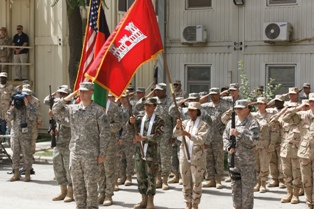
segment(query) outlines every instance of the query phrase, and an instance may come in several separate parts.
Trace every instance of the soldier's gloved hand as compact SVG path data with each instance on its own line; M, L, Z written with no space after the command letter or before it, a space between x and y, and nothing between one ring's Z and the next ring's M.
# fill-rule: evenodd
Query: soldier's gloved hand
M146 138L139 134L136 136L136 141L140 141L138 142L143 141L146 139Z
M130 118L130 123L133 124L135 123L135 118L136 117L132 116Z
M54 116L54 115L51 109L49 109L48 113L51 118L55 117Z
M231 128L230 131L230 135L232 135L236 137L237 137L238 133L236 129Z
M124 141L122 140L118 140L118 145L123 145L124 143Z
M228 151L229 153L230 154L231 154L235 153L235 149L233 148L232 148Z
M182 125L182 119L177 119L176 128L177 129L181 129Z
M181 130L181 134L182 136L186 136L190 138L191 138L191 134L188 132L184 130Z
M51 137L53 135L58 135L58 130L56 128L55 131L51 130L50 133Z
M98 156L97 163L98 161L98 164L104 163L106 158L101 156Z

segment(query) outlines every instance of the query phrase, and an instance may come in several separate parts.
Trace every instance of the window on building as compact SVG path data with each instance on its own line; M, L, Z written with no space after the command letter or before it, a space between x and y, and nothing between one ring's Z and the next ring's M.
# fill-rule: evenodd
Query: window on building
M209 65L187 65L186 68L187 88L187 92L192 93L204 92L204 91L208 92L209 89L211 84L211 66Z
M191 9L208 7L212 7L212 0L186 0L186 8Z
M288 88L290 87L294 87L295 85L295 74L296 66L294 65L267 65L266 69L267 71L267 82L271 81L270 80L270 78L275 79L273 83L274 85L281 84L281 87L274 93L277 94L283 94L288 92Z
M268 5L274 5L289 4L296 4L297 2L297 0L268 0Z
M136 0L118 0L118 11L125 12L129 9L134 2Z

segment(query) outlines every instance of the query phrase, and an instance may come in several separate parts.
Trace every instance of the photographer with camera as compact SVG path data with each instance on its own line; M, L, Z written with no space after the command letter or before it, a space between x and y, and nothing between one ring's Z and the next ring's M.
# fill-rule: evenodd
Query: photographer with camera
M37 112L35 108L28 100L22 90L22 93L15 94L12 98L10 102L10 107L7 113L7 119L12 122L12 127L13 131L11 141L12 139L12 145L13 153L12 158L13 162L14 176L9 181L16 181L20 179L19 171L20 161L20 152L22 151L24 158L24 162L25 176L24 181L29 183L30 179L30 171L32 167L32 155L31 151L33 120L35 120L37 116Z

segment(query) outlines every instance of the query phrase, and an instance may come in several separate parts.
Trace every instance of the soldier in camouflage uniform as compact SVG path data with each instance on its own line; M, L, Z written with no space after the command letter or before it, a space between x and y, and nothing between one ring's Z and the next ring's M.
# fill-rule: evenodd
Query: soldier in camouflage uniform
M119 184L123 184L126 186L130 186L132 183L132 176L134 172L134 161L133 156L134 150L134 146L132 141L135 136L135 132L131 130L127 129L126 124L128 121L130 117L130 107L128 101L127 102L128 99L124 93L120 99L121 103L121 107L122 125L123 125L119 135L117 154L118 161L117 164L117 175L120 176L120 180Z
M7 83L7 73L5 72L1 72L0 75L1 82L0 87L0 118L4 120L6 119L6 113L9 108L9 102L11 98L11 97L15 92L14 87L11 85Z
M188 96L186 92L182 89L181 81L179 80L175 80L177 81L173 82L174 87L174 91L175 97L180 97L187 98Z
M79 87L81 102L77 104L66 105L76 96L76 92L71 93L66 97L55 103L52 110L54 115L63 114L64 110L69 116L71 131L71 138L69 146L70 152L70 170L77 209L98 209L97 193L97 183L99 179L98 166L103 164L107 155L108 147L110 139L108 137L110 134L109 120L102 107L94 103L91 99L93 94L94 84L90 82L82 82Z
M112 205L113 201L112 202L112 197L114 194L115 185L118 186L116 173L115 168L116 170L116 163L117 161L116 154L118 143L117 134L120 130L122 126L122 122L121 111L118 105L108 99L106 105L106 114L108 118L110 125L110 130L111 134L107 136L110 140L109 141L108 148L106 154L106 159L105 163L100 165L99 168L100 177L98 182L99 190L98 203L107 206Z
M268 184L268 187L275 187L279 186L279 188L285 188L284 178L282 170L281 160L280 153L280 146L282 137L281 135L283 130L280 123L276 120L271 120L276 117L283 108L284 102L284 96L280 95L276 95L273 101L275 102L275 107L273 108L268 108L267 110L268 112L272 112L273 115L269 123L269 124L271 128L271 138L272 138L276 141L275 144L274 152L272 152L272 156L271 158L269 167L272 180L273 181ZM281 119L278 120L281 121Z
M261 193L266 193L266 182L268 179L269 169L269 165L272 154L274 151L277 138L272 138L271 132L271 128L269 125L269 121L273 113L268 112L266 108L267 104L267 98L263 97L258 97L256 102L257 106L257 112L252 113L253 117L257 120L260 126L260 136L257 143L255 150L256 156L257 158L256 165L257 184L254 188L255 192L259 191Z
M212 123L211 131L209 134L209 145L206 151L206 178L209 180L203 183L203 187L215 187L218 189L222 189L221 179L223 175L224 169L224 156L222 135L225 127L221 120L221 116L224 112L228 110L229 106L228 102L220 99L220 89L215 87L210 89L209 93L211 102L202 104L203 110L211 117Z
M9 181L15 181L19 180L20 176L19 175L20 157L21 149L24 156L24 162L25 176L24 181L26 182L30 181L30 171L32 167L31 141L32 136L33 120L35 120L37 116L36 108L31 104L25 96L23 100L24 101L22 105L18 105L19 103L12 101L11 106L7 112L7 117L8 121L12 121L12 126L13 132L11 133L11 137L13 152L12 159L13 163L14 175Z
M188 147L189 157L188 156L186 147L182 144L180 148L180 172L182 176L183 184L183 190L184 199L186 203L186 209L197 209L201 199L202 193L202 183L203 175L205 171L206 162L205 151L205 142L209 133L210 129L209 125L201 119L201 106L199 102L190 102L188 108L188 113L191 119L182 121L178 119L176 126L173 131L174 137L185 136L186 142Z
M235 118L235 129L231 129L231 120L227 125L223 135L224 146L224 150L229 152L229 160L230 162L230 157L234 152L234 168L230 168L232 183L231 181L233 203L233 207L237 209L252 209L254 204L254 198L253 189L256 182L256 174L255 170L256 162L256 157L254 153L255 146L259 137L259 124L253 117L250 113L250 109L248 107L248 100L237 100L234 107L237 115ZM236 148L230 148L230 135L234 135L236 139Z
M8 46L12 45L12 43L10 39L7 35L7 31L5 27L2 27L0 30L0 63L7 63L9 62L10 54L10 48L4 47L2 46ZM0 72L8 72L8 66L6 65L0 65Z
M306 199L307 209L313 209L314 205L314 187L313 183L314 163L313 164L314 156L314 145L313 147L314 139L314 93L309 93L309 102L304 102L299 106L295 109L287 111L284 117L284 120L288 120L293 119L300 129L301 138L301 142L297 154L300 160L300 164L302 177L302 182L303 182ZM310 110L302 110L309 104Z
M72 180L70 175L69 166L69 162L70 154L69 145L71 138L71 130L69 118L67 113L65 109L62 109L58 114L54 115L51 109L49 109L49 116L55 119L57 124L56 125L55 133L51 129L50 135L55 134L56 137L56 146L53 150L53 166L56 182L60 185L61 193L52 199L54 201L64 200L64 202L69 202L73 201L73 193ZM59 96L59 98L53 98L55 103L59 101L60 99L65 97L69 95L72 91L66 86L63 88L59 88L56 92ZM49 105L49 94L44 100L44 104ZM70 105L71 101L66 104Z
M157 105L157 98L149 98L144 102L145 114L143 118L138 118L137 120L132 116L127 124L128 129L134 130L133 124L136 123L138 128L140 132L136 137L135 156L134 154L135 164L135 168L137 173L138 189L139 192L142 196L142 201L134 206L134 208L139 208L154 209L154 196L156 193L156 176L158 169L158 159L157 148L158 144L162 137L164 125L164 122L162 118L156 114L154 112ZM142 153L140 146L142 146L144 157Z
M280 155L281 155L282 165L285 182L287 189L287 195L281 199L282 204L283 203L291 202L293 204L299 203L299 192L302 186L301 178L300 165L299 159L297 155L297 152L301 141L300 130L296 123L295 118L291 117L286 117L283 115L283 121L282 126L285 133L283 136ZM285 102L285 109L289 108L294 110L298 105L298 88L294 87L289 88L289 93L290 101Z

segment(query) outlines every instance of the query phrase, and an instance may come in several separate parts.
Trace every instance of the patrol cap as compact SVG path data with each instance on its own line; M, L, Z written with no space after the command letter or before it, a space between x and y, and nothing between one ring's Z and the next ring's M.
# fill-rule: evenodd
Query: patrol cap
M192 100L200 98L199 93L190 93L188 98L189 100L194 99Z
M146 92L146 89L143 87L138 87L136 90L136 92Z
M80 83L80 85L79 90L82 91L87 91L92 90L93 92L94 88L94 84L91 82L84 82Z
M305 88L311 88L310 83L304 83L303 86Z
M209 90L209 95L218 94L220 93L220 89L216 87L214 87Z
M24 84L23 86L22 84L22 89L30 89L30 84Z
M7 31L8 30L4 27L1 27L0 30L6 33Z
M278 101L282 101L282 103L285 99L286 98L282 95L276 95L275 98L275 102L277 100Z
M309 96L309 101L314 101L314 93L310 93Z
M309 104L308 102L310 101L307 99L303 99L302 102L302 104L310 105Z
M244 108L247 108L249 104L249 101L244 99L245 100L237 100L235 103L234 109L235 108L242 108L240 109Z
M266 97L259 97L258 96L257 101L256 103L267 104L268 101Z
M155 105L156 107L157 103L157 98L153 97L149 97L151 98L146 99L144 103L146 105Z
M23 88L21 93L25 95L32 95L33 94L32 90L25 88Z
M71 89L67 86L66 87L60 88L56 91L59 93L71 94L69 93L71 93Z
M176 100L176 102L178 102L184 99L184 97L179 97L181 96L175 98Z
M289 90L289 92L287 93L292 94L298 94L298 88L296 87L290 87Z
M5 72L1 72L0 75L0 77L6 77L7 79L7 73Z
M22 83L22 85L29 84L30 84L29 80L23 80Z
M62 85L58 87L58 89L65 88L69 88L68 85Z
M114 96L110 93L108 93L108 97L112 97Z
M238 90L239 88L239 84L237 83L231 83L229 86L229 90Z
M260 85L260 87L259 85L257 89L260 90L264 90L264 86Z
M175 80L173 84L176 84L181 85L181 81L179 80Z
M203 91L205 92L199 92L199 96L201 97L207 95L209 93L207 92Z
M190 102L188 105L188 109L196 110L199 109L200 111L201 105L199 102Z
M130 84L127 89L127 90L134 91L134 86L131 84Z
M164 83L159 83L157 84L156 85L155 90L165 90L166 88L166 84Z

